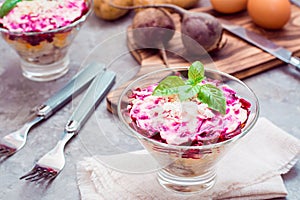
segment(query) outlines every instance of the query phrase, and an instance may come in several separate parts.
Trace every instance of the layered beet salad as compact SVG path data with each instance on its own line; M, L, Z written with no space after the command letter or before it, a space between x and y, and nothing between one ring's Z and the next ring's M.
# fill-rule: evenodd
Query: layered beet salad
M253 116L257 114L256 109L257 105L248 87L239 80L227 74L210 69L206 69L201 62L197 61L186 67L180 67L164 69L147 74L129 84L120 97L118 104L118 113L120 120L124 122L129 131L134 134L145 148L155 160L158 167L158 181L164 187L172 191L181 192L192 192L205 191L213 186L215 182L217 163L239 139L246 135L252 122Z
M145 136L160 142L173 145L190 146L200 146L222 142L228 140L241 133L243 127L248 119L250 104L247 100L237 96L236 92L227 85L223 84L219 81L209 79L199 76L201 79L194 78L194 81L190 78L185 82L178 77L174 76L170 76L158 84L154 84L144 88L137 88L132 91L130 104L128 107L129 114L133 122L132 126ZM197 69L197 67L202 65L199 63L194 63L190 68L189 73L192 69L197 73L204 69ZM170 86L172 84L176 87Z
M37 64L46 64L54 62L65 56L66 52L65 48L69 45L74 36L73 32L77 32L76 27L83 16L88 13L90 6L86 0L7 0L1 5L0 14L0 29L5 40L16 49L19 54L28 61Z
M126 94L127 98L126 117L130 127L133 129L144 146L156 159L163 167L164 173L168 173L180 177L196 177L205 176L214 178L214 173L212 171L216 162L220 159L235 140L231 139L241 134L250 114L251 103L239 96L236 91L222 81L224 77L216 72L208 72L209 77L219 77L218 80L204 77L206 73L202 62L196 61L188 68L184 68L180 70L167 70L141 80L142 87L138 88L134 87ZM158 83L153 83L154 80L162 80Z

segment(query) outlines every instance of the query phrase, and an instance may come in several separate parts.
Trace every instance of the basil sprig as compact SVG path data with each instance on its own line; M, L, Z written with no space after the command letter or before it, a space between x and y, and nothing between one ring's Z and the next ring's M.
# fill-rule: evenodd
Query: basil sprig
M184 81L180 77L176 76L169 76L162 80L154 90L152 95L159 96L167 96L173 94L177 94L180 100L182 101L186 100L195 96L203 103L207 104L209 108L219 112L224 115L226 111L226 101L225 97L223 93L220 89L215 86L211 84L200 84L205 78L204 71L205 73L204 67L202 63L196 60L189 68L188 73L188 80Z
M1 5L0 10L0 18L2 18L8 14L17 4L17 3L21 1L22 0L7 0Z

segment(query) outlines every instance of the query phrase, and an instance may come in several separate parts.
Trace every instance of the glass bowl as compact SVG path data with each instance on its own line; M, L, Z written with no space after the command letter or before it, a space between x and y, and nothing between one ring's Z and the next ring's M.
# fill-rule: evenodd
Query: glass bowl
M160 168L158 171L158 181L163 187L169 190L185 194L190 193L203 192L213 187L216 177L215 170L218 162L228 151L231 147L250 131L258 119L259 113L259 105L257 97L250 88L237 78L222 72L211 69L205 69L205 77L218 80L227 85L236 91L238 96L247 100L251 105L249 117L241 133L228 140L218 143L199 146L182 146L166 144L144 136L142 132L133 126L132 127L133 122L128 113L128 106L131 100L130 96L135 88L144 88L157 82L172 74L180 75L184 79L186 79L188 67L177 67L175 68L168 68L152 72L140 77L132 82L125 88L120 97L118 103L118 115L125 130L130 134L134 135L159 164Z
M68 66L70 61L68 54L68 50L73 40L79 31L81 27L88 17L92 10L92 0L86 0L88 9L84 13L81 17L69 25L63 27L42 32L13 32L6 29L0 26L0 31L3 38L12 48L16 51L20 58L22 72L25 77L31 80L38 81L48 81L56 79L62 76L67 73L69 68Z

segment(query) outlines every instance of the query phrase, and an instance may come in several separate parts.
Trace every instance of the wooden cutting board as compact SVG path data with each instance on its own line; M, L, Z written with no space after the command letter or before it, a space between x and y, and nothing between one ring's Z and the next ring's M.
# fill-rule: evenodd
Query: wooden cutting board
M224 45L220 50L210 54L217 69L235 76L241 79L251 76L283 64L284 63L273 56L250 44L224 30L221 43ZM211 14L218 18L221 18L229 20L233 23L240 25L261 35L269 39L279 45L286 48L298 56L300 55L300 8L292 5L292 13L290 21L283 29L274 31L266 30L253 24L246 11L232 15L222 15L217 13L211 8L199 8L192 10L198 12L206 12ZM134 79L148 72L166 67L161 52L157 50L142 49L137 49L131 35L131 27L128 28L127 43L128 47L131 51L131 53L141 66L140 70L133 79ZM172 14L174 20L176 24L176 29L178 30L166 48L170 49L174 52L181 52L185 51L184 47L181 41L180 31L180 17L176 14ZM121 92L130 81L119 88L111 92L107 97L107 104L108 110L113 111ZM167 52L167 59L170 67L175 66L187 66L191 63L181 57Z

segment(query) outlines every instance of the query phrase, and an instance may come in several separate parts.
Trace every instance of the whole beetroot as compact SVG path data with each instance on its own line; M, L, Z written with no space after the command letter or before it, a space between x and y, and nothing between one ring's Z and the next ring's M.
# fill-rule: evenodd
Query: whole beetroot
M182 41L186 49L190 54L201 55L219 48L219 45L222 38L223 29L221 24L216 18L209 14L201 12L195 12L189 11L177 6L170 4L158 4L154 5L150 5L136 6L126 7L111 5L121 9L129 9L152 8L164 8L171 9L175 12L179 14L181 18L181 22ZM199 44L202 48L202 49L207 52L199 51Z
M163 46L168 43L169 40L173 37L175 29L175 24L167 10L152 8L148 8L142 10L135 15L133 19L132 29L133 29L132 35L136 45L142 48L158 48Z
M196 54L194 46L195 42L199 44L208 52L210 52L218 48L220 42L222 37L223 30L221 24L212 16L208 14L204 13L194 13L190 12L187 16L187 14L183 15L181 28L182 36L182 41L186 49L189 53Z

